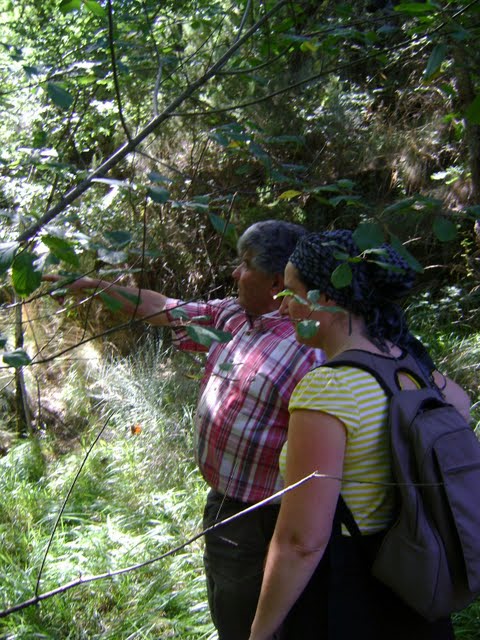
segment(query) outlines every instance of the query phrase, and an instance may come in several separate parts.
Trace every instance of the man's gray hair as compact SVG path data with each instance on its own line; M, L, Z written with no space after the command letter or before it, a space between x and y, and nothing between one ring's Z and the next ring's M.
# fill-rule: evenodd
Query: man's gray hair
M290 222L275 220L266 220L254 224L247 228L238 241L237 248L240 257L248 251L251 255L253 266L257 269L270 274L283 274L286 264L298 241L307 231L301 226Z

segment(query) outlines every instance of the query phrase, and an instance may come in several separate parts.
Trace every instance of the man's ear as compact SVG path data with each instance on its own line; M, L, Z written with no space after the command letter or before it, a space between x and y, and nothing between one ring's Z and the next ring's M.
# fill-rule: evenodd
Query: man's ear
M272 282L271 292L272 290L272 296L274 296L283 291L285 287L283 274L274 274Z

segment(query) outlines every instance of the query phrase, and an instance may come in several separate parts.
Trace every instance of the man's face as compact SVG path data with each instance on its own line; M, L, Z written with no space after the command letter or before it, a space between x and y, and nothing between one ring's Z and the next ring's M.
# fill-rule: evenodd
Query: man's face
M268 274L255 268L252 261L251 253L247 252L240 257L241 262L234 270L232 275L237 284L238 294L237 300L247 313L254 315L261 315L273 311L279 307L279 303L273 299L273 296L280 291L283 285L276 284L277 276Z

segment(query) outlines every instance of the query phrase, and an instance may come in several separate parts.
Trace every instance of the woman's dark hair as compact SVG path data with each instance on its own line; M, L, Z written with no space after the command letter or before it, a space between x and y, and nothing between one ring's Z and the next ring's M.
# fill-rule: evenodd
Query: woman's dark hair
M352 232L347 229L328 232L308 234L300 240L290 258L290 262L297 268L301 280L309 290L318 290L336 302L339 306L352 313L364 317L368 337L381 349L386 350L386 340L405 347L410 335L403 311L397 302L408 293L414 283L415 273L403 257L390 245L385 243L373 251L361 251L356 243ZM351 274L350 282L344 286L335 286L332 275L336 269L345 264L349 266Z

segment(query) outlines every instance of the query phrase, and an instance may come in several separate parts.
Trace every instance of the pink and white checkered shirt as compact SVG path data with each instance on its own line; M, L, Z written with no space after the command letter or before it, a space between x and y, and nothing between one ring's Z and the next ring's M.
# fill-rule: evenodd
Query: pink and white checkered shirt
M323 353L300 344L296 341L291 321L276 312L253 318L249 317L234 298L200 303L196 302L184 304L180 301L170 300L168 306L170 310L178 304L189 317L208 316L209 320L200 323L231 333L234 339L227 343L213 343L209 350L196 413L196 458L203 477L212 488L229 497L248 503L255 503L282 489L282 481L279 474L279 455L287 436L289 398L297 383L310 369L323 363ZM183 350L206 351L202 346L192 341L181 326L182 322L168 315L175 332L174 345Z

